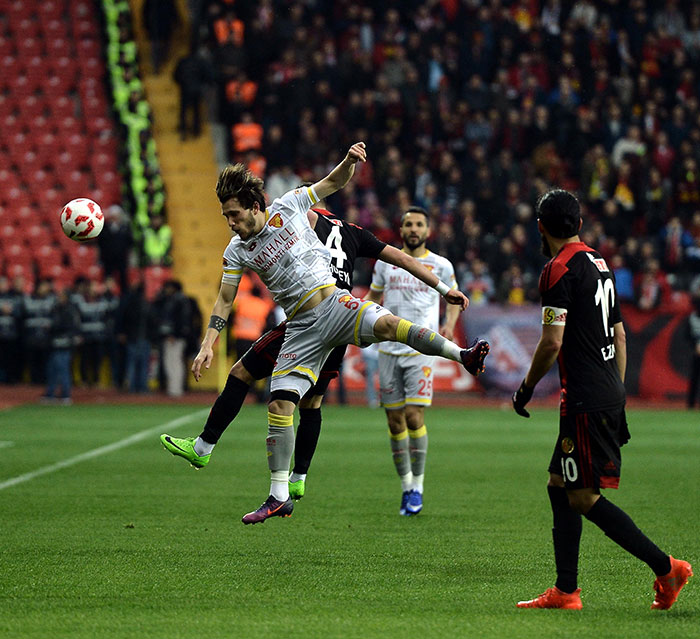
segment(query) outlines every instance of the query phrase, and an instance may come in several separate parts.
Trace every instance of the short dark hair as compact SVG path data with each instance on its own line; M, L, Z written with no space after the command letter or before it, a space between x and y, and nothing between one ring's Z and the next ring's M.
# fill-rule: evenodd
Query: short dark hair
M410 206L402 215L400 221L403 225L406 215L410 213L419 213L425 216L427 225L430 223L430 215L428 211L422 207L414 205L415 206Z
M256 176L243 164L238 163L234 165L228 165L220 172L216 186L216 193L221 205L232 198L236 198L245 209L253 208L254 201L258 203L261 210L265 210L266 206L264 191L264 183L262 179Z
M576 197L571 193L562 189L552 189L541 196L537 203L536 208L537 217L546 231L555 238L564 239L577 235L580 229L581 217L580 205Z

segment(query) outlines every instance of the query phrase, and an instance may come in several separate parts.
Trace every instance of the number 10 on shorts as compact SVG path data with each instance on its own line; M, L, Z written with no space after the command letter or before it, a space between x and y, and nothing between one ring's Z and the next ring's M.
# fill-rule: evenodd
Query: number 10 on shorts
M571 457L562 457L561 460L562 474L568 482L572 483L576 481L578 477L578 471L575 460Z

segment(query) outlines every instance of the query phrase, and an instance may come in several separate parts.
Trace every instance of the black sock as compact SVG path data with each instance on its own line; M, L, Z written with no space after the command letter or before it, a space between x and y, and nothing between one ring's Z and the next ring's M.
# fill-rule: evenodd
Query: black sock
M577 589L577 578L580 540L582 528L582 516L570 507L565 488L556 486L548 486L548 493L553 513L553 526L552 531L557 577L555 585L563 592L572 593Z
M666 575L671 569L669 556L664 553L648 538L642 532L625 512L601 496L585 516L590 521L597 525L606 535L634 556L648 564L657 576Z
M320 434L322 419L321 408L299 408L300 419L297 431L295 445L295 464L292 472L300 474L306 474L308 470L315 451Z
M210 444L216 444L223 433L230 423L238 414L249 389L249 385L236 377L229 375L225 386L212 407L203 431L200 436L202 440Z

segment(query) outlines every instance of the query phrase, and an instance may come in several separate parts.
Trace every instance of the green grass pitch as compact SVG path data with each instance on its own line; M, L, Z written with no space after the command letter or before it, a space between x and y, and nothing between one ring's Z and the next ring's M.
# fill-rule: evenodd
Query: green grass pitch
M162 449L157 435L165 430L181 436L198 434L207 409L201 406L26 406L0 412L0 638L60 638L301 637L305 638L402 637L533 637L700 637L700 578L692 578L671 612L651 612L653 573L584 520L580 571L583 611L517 610L514 602L538 594L554 583L550 510L545 488L547 466L556 431L556 409L536 409L527 421L499 408L432 408L426 415L430 438L424 513L412 518L398 516L400 487L392 465L383 412L362 407L325 407L322 436L304 497L291 517L244 527L239 518L265 500L269 486L264 444L266 408L248 405L224 436L206 469L197 472ZM663 549L700 567L700 421L696 412L629 410L632 441L624 448L621 490L605 492Z

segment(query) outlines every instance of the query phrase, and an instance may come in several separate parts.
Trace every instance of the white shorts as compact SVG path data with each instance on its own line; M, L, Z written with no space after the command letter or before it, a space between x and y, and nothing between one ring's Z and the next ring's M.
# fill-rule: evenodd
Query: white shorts
M433 369L434 357L418 353L414 356L397 356L379 352L380 404L387 410L395 410L402 409L407 405L431 406L433 393Z
M280 350L271 378L271 391L280 390L296 391L301 397L317 382L320 371L330 352L337 346L347 344L363 346L379 341L374 334L374 325L380 317L392 314L389 310L373 302L366 301L355 297L346 291L338 289L335 293L324 300L314 308L298 314L287 324L285 338Z

